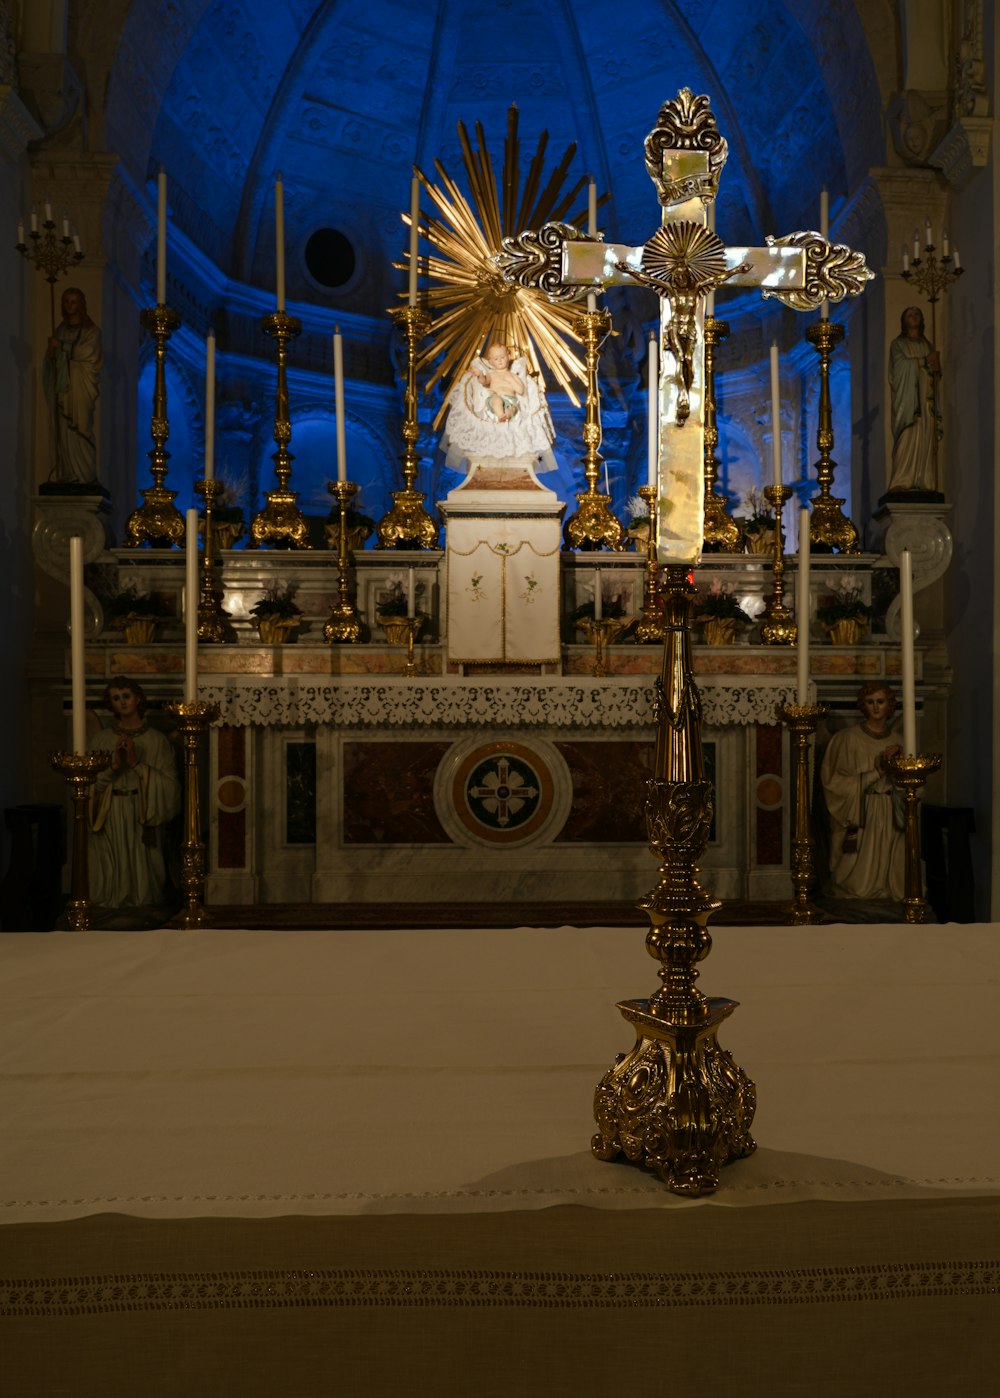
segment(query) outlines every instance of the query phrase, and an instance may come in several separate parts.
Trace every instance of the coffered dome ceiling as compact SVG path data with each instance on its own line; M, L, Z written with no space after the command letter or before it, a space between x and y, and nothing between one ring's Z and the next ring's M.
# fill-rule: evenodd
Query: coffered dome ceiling
M436 158L454 175L461 170L456 124L481 122L499 159L511 102L519 106L523 166L544 129L549 131L550 166L575 141L574 178L590 171L612 198L600 221L608 236L632 243L648 238L659 217L641 146L662 102L684 85L708 93L731 150L719 203L718 230L730 243L759 243L766 233L816 226L819 188L829 186L833 210L882 158L881 94L856 6L843 0L818 5L728 0L633 0L624 8L599 0L436 0L171 0L133 0L110 71L106 138L142 185L161 162L170 173L172 223L228 278L268 288L273 284L273 178L280 169L285 178L289 297L380 316L402 283L390 264L402 251L411 164L432 175ZM305 252L311 235L333 228L351 245L357 263L334 291L311 276Z

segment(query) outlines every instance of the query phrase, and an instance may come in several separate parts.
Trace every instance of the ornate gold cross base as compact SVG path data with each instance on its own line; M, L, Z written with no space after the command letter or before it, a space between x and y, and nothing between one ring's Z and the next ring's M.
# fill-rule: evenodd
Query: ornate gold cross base
M749 1131L757 1105L754 1085L716 1040L716 1030L738 1005L732 1000L717 998L707 1000L705 1017L695 1025L671 1024L650 1011L649 1000L620 1001L617 1008L636 1031L636 1044L603 1078L595 1094L595 1115L599 1129L591 1144L595 1156L608 1161L623 1152L627 1159L655 1171L673 1193L695 1196L712 1192L719 1187L721 1168L732 1160L750 1155L756 1147Z
M183 737L185 750L184 813L184 840L181 847L181 881L186 903L168 925L188 930L212 924L203 904L206 872L205 846L201 838L198 785L197 754L200 736L219 717L220 709L218 703L198 701L170 701L163 707L177 719L178 727Z
M690 610L695 590L686 565L665 565L663 670L656 689L657 738L654 771L647 788L646 819L650 851L660 858L659 884L639 903L651 917L646 949L660 964L661 988L647 1000L622 1001L617 1008L636 1030L636 1045L605 1074L594 1095L598 1129L591 1150L605 1161L621 1155L657 1172L671 1191L692 1196L717 1189L720 1169L728 1161L751 1154L756 1147L750 1132L756 1105L755 1086L716 1041L716 1030L737 1005L729 999L707 999L696 987L698 965L711 951L708 917L721 906L699 883L697 863L706 848L714 809L714 789L705 776L701 736L701 704L692 669Z
M894 784L903 790L905 798L905 836L904 897L903 901L905 920L909 923L924 923L927 906L924 894L919 815L920 793L928 778L939 769L942 759L939 754L909 756L897 755L886 760L886 770Z
M99 773L110 765L112 755L108 752L96 752L81 754L59 752L51 755L51 766L64 777L72 788L73 814L72 858L70 896L66 906L65 917L68 930L88 930L92 927L89 894L88 838L87 805L90 789Z

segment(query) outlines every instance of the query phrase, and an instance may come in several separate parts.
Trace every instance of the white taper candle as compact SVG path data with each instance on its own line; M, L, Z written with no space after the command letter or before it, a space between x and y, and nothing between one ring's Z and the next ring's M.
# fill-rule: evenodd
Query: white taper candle
M903 550L900 561L901 629L902 702L903 712L903 743L904 757L916 756L915 687L914 632L912 560L909 550Z
M275 179L275 227L276 249L276 311L282 314L286 308L285 267L285 235L283 181L280 171Z
M198 514L194 508L186 511L185 558L185 664L184 701L191 704L197 700L197 636L198 614Z
M336 434L336 460L338 481L343 482L347 481L346 464L346 436L344 416L344 378L342 337L338 326L334 330L333 343Z
M659 390L658 342L654 335L650 335L648 345L648 422L647 485L656 488L658 481L659 417Z
M778 347L776 342L771 342L770 357L771 407L772 423L772 453L773 483L776 489L781 487L782 481L780 401L780 383Z
M209 331L206 341L206 379L205 402L205 446L204 477L205 481L212 481L214 477L215 402L215 375L216 341L214 331Z
M84 593L82 537L72 536L69 542L70 570L70 627L71 671L72 745L74 754L81 755L86 751L84 620Z
M588 188L588 237L592 239L597 236L597 190L595 181L589 177ZM592 292L587 295L588 312L596 311L596 294Z
M408 305L415 308L417 304L419 206L419 180L415 173L411 180L409 255L408 278Z
M415 615L415 568L411 565L408 569L407 594L407 616L412 619Z
M799 511L799 540L796 608L797 642L797 705L808 704L809 669L810 573L810 511L804 507Z
M161 164L157 177L157 251L156 274L156 305L166 305L166 230L167 208L167 176L164 168Z

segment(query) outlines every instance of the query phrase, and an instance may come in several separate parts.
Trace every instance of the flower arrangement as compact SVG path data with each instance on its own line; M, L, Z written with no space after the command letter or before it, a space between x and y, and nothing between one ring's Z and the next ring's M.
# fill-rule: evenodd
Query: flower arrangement
M744 611L735 595L724 592L710 592L696 602L696 613L693 619L700 624L714 619L735 621L743 625L753 625L753 619Z
M857 645L869 626L873 608L861 600L860 591L847 589L840 593L829 595L817 608L817 619L827 632L830 643L837 645Z
M283 584L276 583L265 588L263 596L250 608L250 615L260 618L276 618L284 620L291 620L302 616L302 611L294 599L299 586L294 583Z
M140 593L134 583L129 586L111 594L102 601L105 618L114 629L123 629L128 623L129 618L163 619L174 615L172 609L158 593Z
M377 612L379 617L406 617L408 613L408 601L403 589L401 581L395 580L390 582L388 592L377 600Z

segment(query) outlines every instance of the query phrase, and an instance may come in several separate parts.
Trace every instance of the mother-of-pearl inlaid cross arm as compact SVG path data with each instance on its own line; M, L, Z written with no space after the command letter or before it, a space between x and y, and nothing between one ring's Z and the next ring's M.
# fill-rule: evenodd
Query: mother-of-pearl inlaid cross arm
M653 288L661 298L660 369L658 391L658 556L663 563L694 563L700 557L703 539L704 481L704 299L718 285L751 286L797 310L806 311L860 292L873 275L861 254L807 231L766 239L766 247L728 247L707 228L706 206L715 199L728 148L712 114L708 97L683 89L660 109L656 126L645 141L645 160L662 208L661 227L642 247L608 243L588 237L570 224L552 223L504 239L495 261L507 279L542 291L551 301L575 301L597 288L638 283Z

